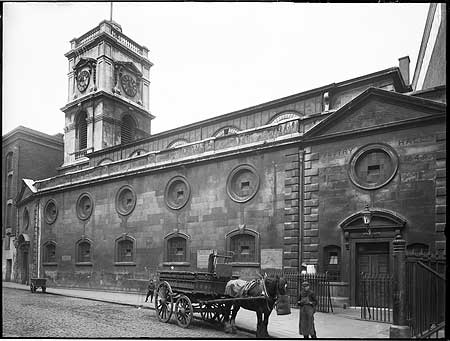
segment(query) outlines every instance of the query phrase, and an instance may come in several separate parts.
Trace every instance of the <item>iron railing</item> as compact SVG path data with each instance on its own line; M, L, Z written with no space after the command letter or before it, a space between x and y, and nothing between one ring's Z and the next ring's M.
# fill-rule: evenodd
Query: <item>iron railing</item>
M393 285L393 276L389 274L383 274L361 273L359 283L361 310L361 319L388 323L393 321L393 297L392 293Z
M433 335L439 335L439 332L443 330L445 323L446 283L445 272L446 260L445 255L425 255L409 254L406 259L406 318L413 337L424 338L428 338Z
M326 273L304 274L295 269L286 269L284 270L273 270L267 271L268 276L275 277L276 275L284 277L287 280L288 286L287 294L289 295L289 300L290 306L295 308L298 307L297 303L300 292L301 284L305 281L309 282L311 288L314 292L318 302L316 310L320 312L333 312L333 308L331 298L331 292L330 281Z

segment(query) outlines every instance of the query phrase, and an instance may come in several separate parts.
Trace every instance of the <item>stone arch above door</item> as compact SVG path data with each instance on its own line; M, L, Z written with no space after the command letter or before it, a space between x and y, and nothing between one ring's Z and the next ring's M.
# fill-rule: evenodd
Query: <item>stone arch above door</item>
M369 225L364 224L363 217L363 210L355 213L349 216L339 223L339 225L343 232L346 248L348 248L348 243L349 239L360 239L367 238L369 233L369 229L370 227L371 238L393 238L401 233L407 222L407 220L396 212L381 208L370 208L370 210L372 217Z

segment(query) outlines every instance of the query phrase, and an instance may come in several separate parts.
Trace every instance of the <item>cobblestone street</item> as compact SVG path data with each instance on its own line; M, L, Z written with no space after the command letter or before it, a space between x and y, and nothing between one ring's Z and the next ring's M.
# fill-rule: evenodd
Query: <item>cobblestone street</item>
M235 335L227 334L211 325L195 320L191 324L189 328L184 329L178 326L173 318L168 324L159 322L153 310L136 308L75 298L51 295L38 292L34 294L9 288L3 288L3 310L3 337L48 337L85 338L109 338L128 337L137 338L141 337L150 338L226 338L230 337L243 338L254 338L254 335L240 331Z

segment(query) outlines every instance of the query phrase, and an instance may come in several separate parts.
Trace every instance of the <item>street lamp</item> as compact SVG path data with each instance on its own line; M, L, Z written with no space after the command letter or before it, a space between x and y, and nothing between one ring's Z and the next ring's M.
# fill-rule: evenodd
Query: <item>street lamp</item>
M366 203L365 208L362 212L363 219L364 225L366 226L368 233L367 231L368 236L372 234L370 226L370 224L372 216L372 212L370 211L368 203L367 205Z

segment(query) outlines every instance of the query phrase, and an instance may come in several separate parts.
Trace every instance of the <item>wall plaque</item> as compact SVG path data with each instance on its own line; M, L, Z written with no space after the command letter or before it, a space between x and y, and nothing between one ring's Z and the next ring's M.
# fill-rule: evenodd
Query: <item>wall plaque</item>
M71 261L71 255L62 255L62 261Z
M261 249L261 269L266 269L270 268L273 269L282 269L283 251L282 249Z

